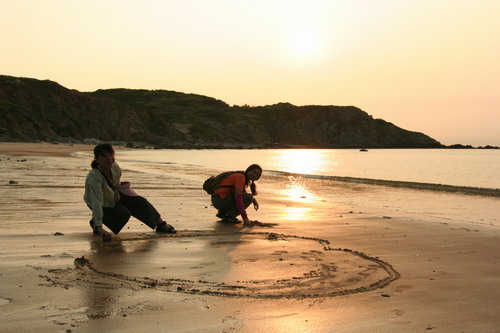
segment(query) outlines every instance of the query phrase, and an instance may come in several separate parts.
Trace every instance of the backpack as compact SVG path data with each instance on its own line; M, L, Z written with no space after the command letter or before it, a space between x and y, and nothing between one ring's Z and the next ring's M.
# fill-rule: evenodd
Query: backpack
M223 187L234 187L231 185L220 186L220 183L226 178L231 175L235 173L238 173L238 171L228 171L220 174L216 176L212 176L205 180L203 184L203 188L207 193L211 195L214 194L216 189Z

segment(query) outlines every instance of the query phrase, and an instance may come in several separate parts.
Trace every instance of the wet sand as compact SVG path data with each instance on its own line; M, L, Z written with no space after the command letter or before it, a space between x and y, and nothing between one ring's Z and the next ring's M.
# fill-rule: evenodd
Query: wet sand
M117 161L123 169L123 180L129 180L136 191L150 200L165 218L179 229L177 235L158 235L133 218L113 241L104 243L91 233L88 223L90 212L82 200L84 180L89 168L92 146L12 143L0 143L0 185L3 194L0 200L0 332L150 332L428 332L497 332L500 325L500 229L492 225L440 220L427 216L417 216L341 205L333 200L291 199L279 195L283 179L269 175L259 181L259 212L249 211L249 216L263 223L250 228L217 222L208 197L201 188L201 181L208 176L191 166L165 165L144 167L138 162L120 163L120 152L126 148L117 148Z

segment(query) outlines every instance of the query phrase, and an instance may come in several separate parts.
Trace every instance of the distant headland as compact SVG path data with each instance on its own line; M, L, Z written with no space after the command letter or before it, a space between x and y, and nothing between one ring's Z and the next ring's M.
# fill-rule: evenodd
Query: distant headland
M149 146L159 148L364 148L474 148L462 145L445 146L425 134L402 129L382 119L375 119L365 112L353 106L297 106L287 103L254 107L246 106L231 106L216 98L165 90L152 90L111 89L84 92L68 89L53 81L5 76L0 75L0 141L80 143L93 143L101 141L120 142L133 147ZM494 149L499 147L486 146L479 148Z

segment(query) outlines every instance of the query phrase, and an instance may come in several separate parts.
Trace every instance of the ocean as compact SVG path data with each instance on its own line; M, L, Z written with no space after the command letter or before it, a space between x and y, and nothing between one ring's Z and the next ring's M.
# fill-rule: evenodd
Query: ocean
M222 170L240 170L251 164L256 163L262 166L268 172L283 172L303 175L304 177L325 176L353 178L352 181L367 179L400 182L411 182L462 187L471 187L491 189L500 189L500 150L405 149L375 149L364 152L358 150L304 149L267 149L265 150L138 150L126 153L128 159L142 160L151 163L171 163L204 167Z
M243 170L250 164L257 163L265 170L260 182L273 189L267 189L269 195L289 196L295 200L306 199L326 201L351 207L366 207L400 214L428 216L443 221L455 221L500 227L500 150L440 149L371 149L365 152L355 149L257 149L235 150L188 150L168 149L162 150L140 149L119 152L117 162L124 161L142 165L145 169L149 164L151 172L161 172L161 165L176 166L195 169L200 182L212 174L229 170Z

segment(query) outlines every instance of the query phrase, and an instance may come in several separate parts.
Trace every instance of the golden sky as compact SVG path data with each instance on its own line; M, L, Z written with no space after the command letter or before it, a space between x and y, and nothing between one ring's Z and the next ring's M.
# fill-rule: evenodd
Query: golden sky
M500 145L500 0L154 0L0 0L0 74L53 80L68 88L83 91L111 88L163 89L204 95L220 99L231 105L264 105L287 102L297 105L355 105L370 114L406 129L425 133L444 144Z

